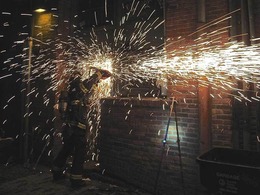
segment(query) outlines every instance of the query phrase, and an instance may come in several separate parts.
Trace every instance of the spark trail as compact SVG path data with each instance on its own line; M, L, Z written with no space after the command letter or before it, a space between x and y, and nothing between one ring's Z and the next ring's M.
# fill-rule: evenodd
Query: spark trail
M228 42L224 45L212 45L212 36L216 42L229 27L211 32L207 32L207 26L198 30L203 32L200 37L196 38L193 43L188 46L182 46L171 51L166 51L166 44L156 45L148 39L152 32L164 25L164 20L156 15L156 11L152 10L144 19L142 12L146 9L146 5L142 4L138 1L133 1L127 14L123 16L118 27L113 26L114 21L110 21L110 25L102 29L96 25L88 32L84 31L74 24L75 30L74 34L67 37L66 42L59 34L56 39L41 41L35 37L33 41L34 45L38 45L40 49L37 54L32 54L32 65L30 75L30 80L27 79L28 73L28 33L24 32L20 33L21 37L26 37L19 41L14 41L13 47L18 47L23 45L23 51L19 55L11 57L5 60L5 66L1 69L8 70L8 74L0 76L0 82L5 82L5 79L11 77L13 73L22 75L17 81L25 84L32 83L32 87L27 95L38 98L44 87L45 91L42 103L45 107L51 106L53 93L57 93L62 85L67 82L68 77L74 69L82 70L84 79L89 76L91 66L108 69L113 73L113 77L101 86L105 91L100 94L101 90L97 88L97 92L93 96L93 112L97 113L95 116L99 116L100 109L99 101L101 97L111 96L111 86L115 81L121 83L124 88L129 89L134 82L144 82L145 80L156 79L160 80L162 76L166 76L169 83L187 85L187 80L195 80L200 82L200 85L210 86L232 96L232 91L236 91L241 92L235 96L238 100L255 101L260 101L258 94L260 86L260 49L259 45L246 46L238 42ZM255 96L249 99L244 96L241 89L237 89L237 81L242 81L246 83L253 83L256 85ZM231 19L227 16L213 22L218 23ZM36 112L32 111L26 115L41 115L42 111ZM21 13L22 17L32 17L32 14ZM161 37L153 37L153 40L161 39L164 42L163 32ZM95 120L98 127L100 118L96 117ZM3 12L2 16L11 15L9 12ZM15 61L20 58L23 62L20 64ZM45 122L55 121L56 117ZM9 22L5 22L3 26L8 26ZM27 106L28 108L34 103L30 102ZM186 40L184 37L177 41ZM21 88L22 93L27 89ZM8 122L6 118L2 124ZM4 49L1 53L7 53ZM94 138L98 132L94 132ZM1 34L0 38L5 38ZM36 131L40 127L35 127ZM6 110L6 104L3 109ZM175 44L173 40L171 44Z

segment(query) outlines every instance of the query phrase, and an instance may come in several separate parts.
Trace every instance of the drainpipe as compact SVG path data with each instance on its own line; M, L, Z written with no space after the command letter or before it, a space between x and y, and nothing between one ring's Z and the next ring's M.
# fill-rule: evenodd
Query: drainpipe
M241 24L242 40L246 46L249 46L250 44L250 38L248 14L248 9L247 0L241 0ZM243 120L242 129L242 137L243 149L250 149L250 142L249 144L250 137L250 133L248 129L248 118L249 110L247 105L243 110L241 114L242 114L242 122ZM240 88L244 91L246 87L244 82L243 81L240 83L241 87Z
M253 4L252 0L248 0L248 10L249 22L250 38L251 43L254 44L255 32L254 20L253 13Z
M252 0L248 0L248 9L249 21L250 37L251 44L255 44L255 43L254 39L256 38L255 31L255 24L253 12L253 2ZM259 118L260 116L260 107L258 103L256 109L256 118ZM255 83L250 83L250 87L253 91L257 88ZM259 135L259 131L260 127L259 122L257 122L257 135ZM258 140L257 143L257 151L260 151L260 145Z
M249 26L248 9L248 1L246 0L241 0L241 17L242 33L242 39L245 45L249 46L250 44L250 35Z
M241 0L241 15L242 27L243 41L246 46L250 46L252 42L251 41L253 35L254 37L254 30L252 12L252 1L250 0ZM252 111L251 104L247 104L249 105L244 109L243 114L244 127L243 132L243 149L249 150L251 145L250 143L251 141L250 137L251 137L250 127L251 119L249 115ZM246 96L249 97L251 96L251 93L247 91L245 84L246 83L243 83L243 87L246 91ZM253 83L249 83L249 90L253 91L255 87Z

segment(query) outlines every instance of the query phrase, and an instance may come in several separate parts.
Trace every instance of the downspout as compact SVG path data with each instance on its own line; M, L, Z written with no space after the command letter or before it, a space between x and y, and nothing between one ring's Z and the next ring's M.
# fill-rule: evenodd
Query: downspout
M246 46L250 46L253 42L251 41L253 40L255 36L254 27L253 15L252 4L252 0L241 0L241 6L242 10L241 14L242 20L242 27L243 41ZM244 115L244 120L243 139L243 149L250 149L251 145L251 138L252 134L251 129L251 125L252 120L250 116L252 112L252 105L253 107L252 103L248 104L243 113ZM244 85L243 87L246 91L246 95L249 99L252 95L250 91L254 91L255 87L256 88L255 84L250 82L249 84L249 92Z
M249 26L248 9L248 1L246 0L241 0L241 20L242 39L245 45L248 46L250 45L250 35Z
M251 44L254 44L255 34L255 28L254 21L253 8L253 4L252 0L248 0L248 10L249 24L250 36L250 40Z
M249 21L250 37L250 41L253 46L255 44L255 40L254 39L256 38L255 31L255 24L253 8L253 0L248 0L248 9ZM260 124L258 120L256 123L257 139L257 151L260 151L259 134L260 136ZM256 118L259 118L260 116L260 107L259 102L256 106ZM250 83L250 86L253 90L257 88L255 83Z

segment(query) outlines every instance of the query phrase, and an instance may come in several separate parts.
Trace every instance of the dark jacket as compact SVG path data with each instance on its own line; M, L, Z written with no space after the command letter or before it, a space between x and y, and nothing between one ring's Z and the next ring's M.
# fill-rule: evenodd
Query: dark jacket
M65 97L61 95L60 97L60 101L66 99L68 105L65 118L65 122L68 124L84 129L86 128L86 108L89 96L90 96L93 90L94 86L95 85L99 82L102 76L102 74L98 71L95 73L89 78L83 81L81 81L80 77L71 78L69 88L67 93L63 93L68 97Z

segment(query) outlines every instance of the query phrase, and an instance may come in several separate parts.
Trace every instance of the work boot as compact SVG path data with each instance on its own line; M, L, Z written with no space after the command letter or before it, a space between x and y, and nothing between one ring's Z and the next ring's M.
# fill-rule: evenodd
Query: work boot
M87 185L86 180L82 179L78 180L72 179L70 179L71 185L71 187L75 189L83 187Z
M53 177L53 181L58 181L62 180L66 178L66 175L61 171L54 171L52 170Z

